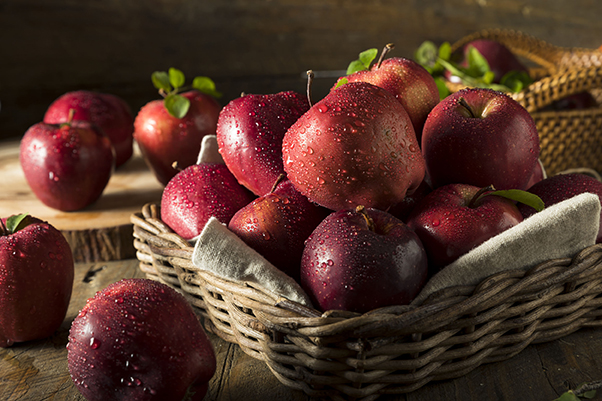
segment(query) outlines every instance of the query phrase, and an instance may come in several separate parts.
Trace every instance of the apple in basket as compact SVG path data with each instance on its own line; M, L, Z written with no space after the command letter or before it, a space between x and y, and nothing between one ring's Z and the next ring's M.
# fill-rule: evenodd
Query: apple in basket
M540 181L528 189L528 192L532 193L540 197L547 207L583 193L593 193L602 199L602 182L595 178L586 174L572 173L570 174L560 174L552 176ZM534 208L525 204L519 204L518 207L525 219L538 211ZM602 243L602 230L600 230L596 239L596 243ZM600 219L602 225L602 211Z
M221 107L214 97L218 95L211 81L205 77L196 77L193 83L193 89L178 93L184 82L185 77L179 70L171 68L168 74L164 72L155 72L152 76L154 85L165 98L151 101L142 107L136 115L134 123L134 138L138 144L147 164L161 184L166 185L172 177L176 175L178 171L171 166L176 161L181 168L185 168L195 163L200 149L202 138L206 135L214 135ZM209 88L205 88L207 81Z
M115 168L115 154L110 139L97 126L85 121L69 121L59 124L49 124L42 122L35 124L29 128L21 140L20 147L20 164L27 182L38 199L47 206L62 211L73 211L82 209L98 200L106 187Z
M191 306L183 296L167 285L148 279L123 279L96 293L86 304L73 321L69 333L67 348L68 352L67 360L69 372L76 387L89 401L102 400L202 400L208 390L208 382L216 370L216 360L212 345Z
M49 124L60 124L68 121L70 110L74 110L73 121L87 121L98 126L110 139L116 153L116 167L122 166L133 155L133 144L134 118L131 108L122 98L112 94L83 90L78 90L65 93L54 101L46 111L42 122Z
M0 347L8 347L15 343L45 338L53 334L60 326L65 318L71 297L74 277L74 262L70 247L62 233L48 223L27 214L22 214L3 219L0 224Z
M409 115L395 96L383 88L364 82L350 82L335 89L314 105L293 124L286 133L283 140L284 169L296 189L315 203L335 211L351 208L361 205L385 210L401 201L408 192L413 192L424 179L424 162Z
M434 188L447 184L462 183L482 187L492 185L497 189L525 189L538 162L540 149L538 132L532 117L520 104L504 93L482 88L467 88L459 91L442 100L430 113L425 124L422 139L422 151L426 164L427 174Z
M168 183L163 190L161 201L161 215L162 221L183 238L191 239L200 234L210 216L216 217L222 224L227 224L237 211L251 202L256 197L240 184L224 163L198 163L179 171Z
M384 59L387 53L394 47L389 43L384 49L377 63L368 68L370 64L376 55L376 48L360 53L360 59L350 64L347 76L340 78L331 90L335 89L344 82L367 82L383 88L392 93L404 107L410 117L416 135L419 143L424 123L429 113L435 105L439 103L440 97L438 89L434 79L423 66L411 59L400 57Z
M360 206L354 210L342 210L331 214L315 229L307 240L301 263L301 283L317 307L323 310L339 309L363 313L379 307L407 304L414 299L427 281L427 259L425 251L416 234L405 224L390 214L376 209L366 209Z
M247 94L231 101L221 110L218 121L216 133L220 152L227 166L241 184L258 196L264 195L268 193L280 175L284 173L282 158L282 140L289 127L304 113L309 109L309 103L307 97L291 91L265 95Z
M513 200L495 194L490 187L483 188L465 184L450 184L438 188L424 197L411 212L407 219L407 224L418 236L422 242L428 257L430 275L434 274L486 240L520 223L523 218Z
M233 216L228 225L229 229L240 237L244 242L263 256L274 265L298 281L300 264L305 241L320 222L331 212L311 202L294 188L291 182L282 176L272 190L241 209Z

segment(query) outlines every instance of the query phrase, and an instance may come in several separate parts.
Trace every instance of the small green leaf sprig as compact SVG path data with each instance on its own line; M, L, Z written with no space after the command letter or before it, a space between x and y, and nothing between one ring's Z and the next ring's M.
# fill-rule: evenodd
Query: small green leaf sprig
M369 70L373 62L378 54L378 49L373 48L360 52L357 60L351 61L347 68L346 73L347 76L357 72L362 71ZM378 67L384 59L387 53L394 48L394 44L388 43L383 49L377 64ZM338 80L336 87L346 84L349 81L344 77Z
M452 60L452 54L450 42L444 42L438 48L432 41L425 41L419 46L414 55L414 59L426 69L434 78L440 93L440 98L443 99L451 93L445 84L446 80L444 76L445 72L448 71L459 78L464 85L475 87L488 88L504 92L519 92L529 85L533 82L529 75L523 71L511 71L504 75L498 84L493 82L494 76L487 61L475 47L469 47L467 54L468 67L462 67Z
M553 401L578 401L592 399L596 396L596 390L602 388L602 380L598 380L596 381L588 382L580 384L577 388L573 390L569 390Z
M190 100L178 93L191 88L184 87L185 81L185 75L181 70L174 68L169 68L168 72L162 71L156 71L152 73L151 78L153 85L158 89L160 94L164 97L164 105L169 114L177 118L183 118L188 112L190 105ZM223 95L216 90L216 86L213 80L205 76L198 76L193 79L191 87L205 94L218 98Z
M23 214L15 215L11 216L6 219L6 223L0 219L0 236L10 235L15 233L21 230L31 223L31 218L29 214L25 213Z

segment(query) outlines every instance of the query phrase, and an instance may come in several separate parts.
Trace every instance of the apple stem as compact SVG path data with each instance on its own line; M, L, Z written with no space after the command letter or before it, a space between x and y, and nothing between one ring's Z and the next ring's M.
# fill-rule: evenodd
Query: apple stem
M180 167L178 162L176 161L174 161L171 166L174 169L178 171L182 171L182 168Z
M386 44L382 51L376 66L375 68L377 69L380 68L381 64L383 61L386 55L394 48L394 44L393 43L389 43L387 44Z
M9 234L8 230L3 220L1 218L0 221L0 236L5 236Z
M461 97L458 99L458 103L467 110L469 117L473 118L477 118L477 117L472 109L463 97Z
M312 107L311 88L313 82L314 74L313 70L308 70L307 73L308 78L307 85L307 95L308 101L310 108Z
M489 192L495 191L494 185L490 185L482 188L473 196L468 205L469 208L474 209L476 206L477 201L484 195Z
M356 208L356 212L361 214L364 218L365 219L367 224L370 231L375 232L375 225L373 220L367 213L364 206L359 204Z
M270 193L273 193L278 185L279 184L287 178L286 174L280 174L278 178L277 178L270 191Z
M67 123L70 124L73 122L74 115L76 111L75 109L71 108L70 107L68 114L68 116Z

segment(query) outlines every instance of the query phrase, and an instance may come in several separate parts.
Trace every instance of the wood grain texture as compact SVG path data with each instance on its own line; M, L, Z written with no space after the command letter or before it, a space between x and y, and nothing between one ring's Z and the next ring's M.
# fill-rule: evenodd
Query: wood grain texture
M0 49L5 56L0 66L1 88L0 137L21 136L29 126L39 121L50 102L67 90L92 89L113 93L124 97L136 112L147 101L159 97L150 82L150 73L174 66L181 69L188 75L207 75L213 77L224 94L222 102L226 102L242 93L269 93L281 90L305 90L305 70L340 71L363 50L393 42L397 45L392 55L410 57L421 42L427 39L437 42L458 40L465 35L486 28L506 28L520 30L562 46L597 47L602 43L601 2L594 0L555 1L537 0L370 0L347 2L336 0L255 0L251 1L189 0L155 0L122 2L117 0L77 2L62 0L3 0L0 5ZM336 78L328 77L316 83L315 97L323 95Z
M433 382L412 393L401 395L384 395L378 401L453 401L514 400L551 401L569 389L574 389L578 384L602 379L602 365L599 356L602 352L602 330L584 329L559 340L530 346L513 358L502 362L484 365L457 379L441 382ZM73 294L66 318L59 330L51 338L19 344L7 349L0 349L0 399L4 401L31 400L85 401L73 384L68 373L66 344L71 323L88 298L112 283L124 278L143 276L135 259L102 263L77 263ZM205 401L229 401L236 400L259 401L318 401L297 390L292 390L278 382L263 362L252 358L242 352L238 346L228 343L210 334L217 358L217 370L211 381ZM602 399L600 393L595 399Z
M138 150L131 159L114 172L100 199L83 210L72 212L62 212L48 207L39 201L29 187L19 163L19 141L0 142L0 216L7 217L14 214L27 213L47 221L64 234L72 248L75 260L79 262L89 262L128 259L136 256L132 242L133 225L129 222L131 214L139 211L146 202L160 202L163 187L155 178L144 162Z

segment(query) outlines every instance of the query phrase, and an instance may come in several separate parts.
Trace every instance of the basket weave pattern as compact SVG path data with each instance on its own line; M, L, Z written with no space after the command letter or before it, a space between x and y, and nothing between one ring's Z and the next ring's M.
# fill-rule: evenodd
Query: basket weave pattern
M131 218L134 228L134 242L141 269L149 277L163 282L182 292L202 318L207 329L227 341L238 344L245 353L264 362L283 384L312 396L345 399L374 400L381 395L411 392L434 380L442 380L462 376L480 365L511 358L530 344L555 340L582 328L602 325L602 245L595 245L583 250L573 258L551 260L525 271L510 271L491 276L477 285L448 288L433 295L419 307L397 306L383 308L363 314L337 311L320 312L278 297L261 289L222 279L210 273L198 270L191 264L192 246L176 234L160 220L160 211L157 205L149 204Z
M502 43L517 55L537 65L529 70L534 82L520 92L510 95L529 111L535 122L540 136L541 150L540 158L550 176L565 170L586 167L602 172L602 52L597 49L569 48L558 47L523 33L509 30L485 30L465 37L452 45L453 51L476 39L491 39ZM598 106L590 109L549 111L548 106L564 97L589 90L597 101ZM450 84L451 91L459 90L462 86Z

